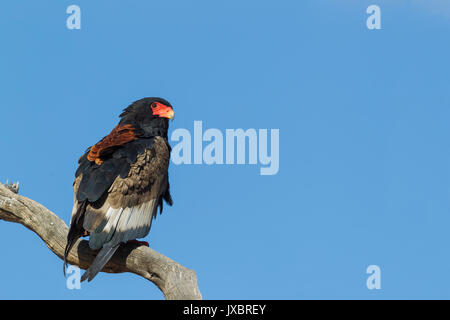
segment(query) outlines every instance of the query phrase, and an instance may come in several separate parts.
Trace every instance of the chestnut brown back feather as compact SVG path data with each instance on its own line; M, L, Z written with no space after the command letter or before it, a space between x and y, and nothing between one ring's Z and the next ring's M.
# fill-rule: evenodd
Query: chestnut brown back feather
M96 164L100 165L104 162L101 158L107 151L115 147L120 146L128 142L138 139L135 132L135 128L130 124L122 125L122 126L118 125L105 137L91 148L87 158L90 161L95 161Z

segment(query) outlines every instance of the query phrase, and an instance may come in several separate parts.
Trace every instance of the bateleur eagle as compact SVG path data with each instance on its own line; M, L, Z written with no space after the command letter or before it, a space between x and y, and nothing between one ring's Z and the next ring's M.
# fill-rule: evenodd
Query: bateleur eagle
M172 206L172 199L169 191L168 170L171 147L167 136L169 121L174 115L173 108L169 102L160 98L144 98L133 103L122 112L120 122L110 133L97 143L86 150L85 154L79 159L73 187L74 191L74 204L64 257L64 271L68 253L78 238L89 235L89 245L92 250L100 250L92 264L83 275L81 279L91 281L110 259L121 243L144 237L149 233L152 221L156 217L158 206L162 214L163 200Z

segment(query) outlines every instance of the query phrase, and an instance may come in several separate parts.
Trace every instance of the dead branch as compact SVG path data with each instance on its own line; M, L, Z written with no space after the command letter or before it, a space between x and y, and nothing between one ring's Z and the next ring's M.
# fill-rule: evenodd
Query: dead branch
M122 244L113 257L103 269L102 272L115 273L130 272L141 276L155 284L163 293L167 300L178 300L182 299L191 300L203 299L198 288L196 273L192 270L188 269L167 257L146 246L138 246L134 244ZM0 183L0 219L21 224L37 234L44 242L52 252L62 259L66 242L68 228L64 221L42 205L30 199L17 194L19 183L4 185ZM83 269L87 269L94 259L97 252L90 250L87 240L78 240L72 249L68 257L68 263L78 266Z

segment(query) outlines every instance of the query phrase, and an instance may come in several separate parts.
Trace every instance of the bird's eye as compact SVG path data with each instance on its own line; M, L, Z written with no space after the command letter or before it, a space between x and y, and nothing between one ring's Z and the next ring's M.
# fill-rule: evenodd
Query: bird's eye
M155 109L157 107L156 103L152 103L151 106L152 109Z

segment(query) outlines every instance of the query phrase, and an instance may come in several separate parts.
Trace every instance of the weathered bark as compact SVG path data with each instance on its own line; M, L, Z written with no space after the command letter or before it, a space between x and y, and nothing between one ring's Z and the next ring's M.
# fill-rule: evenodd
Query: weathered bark
M198 288L196 273L150 248L133 244L122 244L113 257L102 270L103 272L114 273L130 272L139 275L152 282L162 291L166 299L171 300L186 299L190 300L203 299ZM36 233L45 243L54 254L63 259L64 250L68 231L68 227L62 220L49 210L37 202L17 194L18 185L4 185L0 183L0 220L19 223ZM90 249L87 240L78 240L72 249L68 257L68 263L78 266L83 269L87 269L96 256L96 252Z

